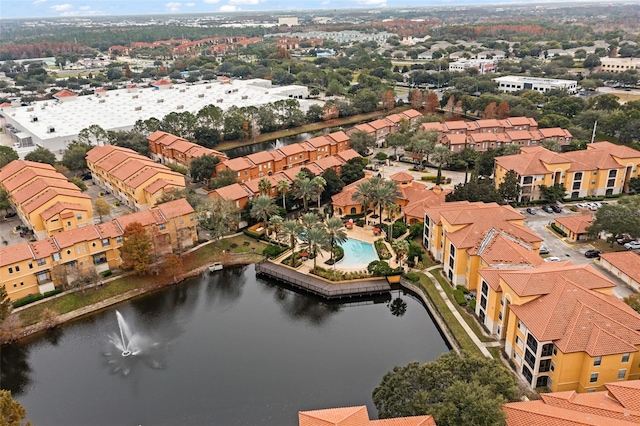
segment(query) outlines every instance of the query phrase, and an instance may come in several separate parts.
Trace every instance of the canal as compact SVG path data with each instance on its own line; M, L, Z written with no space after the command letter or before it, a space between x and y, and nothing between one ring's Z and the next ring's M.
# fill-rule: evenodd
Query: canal
M1 348L1 388L10 390L27 411L27 417L37 425L279 425L297 425L297 411L367 404L371 417L377 414L370 395L388 370L412 361L429 362L449 349L420 300L394 290L392 295L346 303L329 303L256 278L254 266L226 270L187 281L64 326L38 338ZM117 308L130 332L130 346L139 354L123 357L114 344L122 338L116 314ZM400 296L403 302L390 302Z
M277 139L273 141L259 143L247 145L223 151L230 158L235 158L252 154L257 152L270 151L290 144L304 141L312 138L314 136L310 133L302 133L296 135Z

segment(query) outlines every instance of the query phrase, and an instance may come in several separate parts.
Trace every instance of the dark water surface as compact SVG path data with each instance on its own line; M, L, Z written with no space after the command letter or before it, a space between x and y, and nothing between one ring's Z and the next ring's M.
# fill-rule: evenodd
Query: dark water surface
M347 304L327 304L318 299L297 293L256 278L253 265L245 268L221 271L209 277L198 278L117 307L133 331L147 340L143 354L125 358L109 343L108 336L119 331L114 308L104 311L35 340L2 348L1 387L12 391L35 425L279 425L297 425L297 411L366 404L372 417L377 414L371 400L371 392L389 369L415 360L426 362L449 350L425 308L411 295L401 295L407 312L400 316L393 315L389 306L392 296Z
M279 139L272 141L253 144L227 150L223 152L230 158L235 158L248 155L259 152L266 151L270 151L280 147L304 141L312 138L314 136L310 133L303 133Z

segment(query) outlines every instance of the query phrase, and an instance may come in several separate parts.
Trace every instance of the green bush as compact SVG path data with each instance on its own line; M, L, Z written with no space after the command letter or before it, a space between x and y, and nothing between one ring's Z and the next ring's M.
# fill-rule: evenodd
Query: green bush
M262 238L262 234L257 233L253 232L248 229L244 228L246 229L243 229L243 233L247 236L258 240Z
M352 214L348 214L343 216L343 219L347 220L350 219L360 219L364 218L365 214L363 211L362 213Z
M17 300L12 303L14 309L34 302L43 299L45 296L42 294L37 293L39 294L31 294L27 296Z
M102 277L108 277L112 275L112 271L110 270L106 270L101 273Z
M359 227L364 227L364 223L365 223L363 219L359 219L355 221L354 224Z
M188 174L188 170L184 167L174 164L169 163L165 165L173 171L181 174L186 175Z
M411 224L409 227L410 232L409 239L413 239L419 236L422 237L422 236L424 232L424 223L422 222L418 222Z
M263 249L262 254L267 257L270 258L275 258L285 251L287 249L276 245L270 244Z
M466 306L467 304L467 302L462 291L458 289L457 289L453 291L453 295L457 303L461 306Z
M471 301L470 299L469 305L471 309L471 310L475 312L476 306L476 301L477 300L473 299Z
M387 260L391 258L391 254L386 245L385 244L383 239L379 239L374 242L374 243L379 259L383 260Z
M563 237L565 237L567 236L566 232L565 232L561 229L553 222L551 224L551 228L556 232Z
M324 263L328 265L332 265L335 263L339 262L344 256L344 249L340 246L336 246L333 251L334 255L334 257L332 260L331 258L324 262Z
M409 245L408 260L409 263L413 263L415 257L419 258L418 259L418 262L422 261L425 254L425 252L421 246L412 241L411 241Z
M466 287L461 285L457 285L456 288L457 290L461 290L464 294L468 294L469 292L469 291Z
M393 238L398 238L404 234L407 230L407 226L406 225L402 220L397 220L399 221L394 222L392 229L392 234Z
M413 272L409 272L405 274L404 273L404 278L412 282L416 282L419 281L420 277L418 273Z

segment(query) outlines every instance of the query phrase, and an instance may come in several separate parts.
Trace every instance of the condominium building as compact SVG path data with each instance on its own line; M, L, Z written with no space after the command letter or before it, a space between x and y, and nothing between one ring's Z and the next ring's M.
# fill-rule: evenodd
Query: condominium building
M370 420L366 405L352 407L334 408L299 412L298 416L299 426L436 426L435 421L431 415L416 416L392 418L393 419Z
M222 161L229 158L221 152L198 145L179 137L166 132L156 131L147 137L148 142L152 159L163 164L174 164L185 168L189 170L192 160L206 155L218 157Z
M38 240L59 232L85 226L92 223L93 213L91 199L87 194L82 193L78 186L68 181L66 177L47 164L19 160L15 160L0 169L0 186L7 191L11 203L24 225L31 229Z
M140 210L149 208L155 205L160 197L165 193L177 189L185 189L185 180L184 175L174 172L166 166L158 163L129 149L110 145L96 147L89 151L86 156L87 166L91 172L94 183L98 185L134 210Z
M532 90L545 93L550 90L565 90L570 94L576 94L578 89L576 80L568 80L545 78L522 76L504 76L492 79L498 83L498 89L504 92L515 92L525 90Z
M534 267L521 266L510 268L490 267L479 270L480 280L476 313L482 324L494 335L504 340L507 356L515 363L519 375L533 388L545 387L553 391L575 391L580 393L604 390L604 383L640 379L640 315L611 293L615 284L595 270L591 265L575 265L570 262L544 262Z
M495 157L495 181L496 187L503 181L506 173L512 170L517 174L521 190L521 194L518 201L529 201L541 199L540 185L551 186L555 184L563 184L567 191L567 197L572 198L618 194L629 190L628 185L630 178L639 176L640 152L628 147L607 142L589 143L586 150L558 153L539 147L522 147L522 154Z
M0 285L4 286L11 300L16 300L31 294L44 293L73 280L78 273L88 268L93 268L98 273L117 268L122 262L119 249L122 245L125 230L128 225L135 222L142 224L150 235L153 246L154 253L160 255L175 251L181 251L193 245L197 241L196 222L193 208L183 199L158 205L152 209L129 214L99 225L91 225L63 231L39 241L27 242L0 248Z

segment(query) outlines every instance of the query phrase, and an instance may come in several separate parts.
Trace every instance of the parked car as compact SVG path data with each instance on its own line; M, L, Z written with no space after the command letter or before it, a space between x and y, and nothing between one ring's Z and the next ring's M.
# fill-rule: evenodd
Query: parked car
M633 250L640 249L640 241L634 241L636 240L624 244L624 247L628 250Z
M560 260L560 258L553 256L543 259L547 262L559 262Z
M584 255L588 258L599 258L601 253L603 253L599 250L595 249L589 249L591 250L587 250Z
M541 246L539 250L539 254L543 255L545 254L549 254L549 250L544 246Z
M542 210L545 212L549 213L553 213L553 208L550 206L544 206L543 205Z
M85 174L81 176L81 180L85 181L90 180L92 179L92 175L89 173L87 174Z
M623 245L632 241L634 241L634 239L630 234L624 233L617 236L616 237L616 242L621 245Z
M551 207L553 211L553 212L557 213L561 213L562 211L562 207L558 205L552 205Z
M8 212L7 214L6 212L5 219L7 219L12 218L16 216L18 214L15 212Z
M532 215L535 215L536 214L536 210L533 208L530 207L526 209L526 212Z

